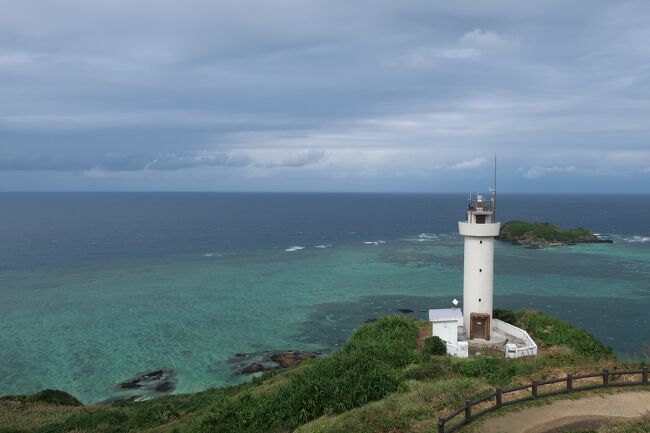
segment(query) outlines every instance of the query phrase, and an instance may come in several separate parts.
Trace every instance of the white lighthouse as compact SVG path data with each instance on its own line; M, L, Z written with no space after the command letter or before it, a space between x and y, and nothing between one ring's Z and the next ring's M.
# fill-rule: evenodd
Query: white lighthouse
M466 334L469 339L480 339L489 340L491 335L493 300L494 238L499 235L500 223L496 222L495 207L495 194L490 199L486 199L481 195L469 198L466 213L466 220L458 222L460 234L464 237L464 273L463 296L463 320Z
M537 345L526 331L512 324L493 318L494 242L500 231L500 223L496 221L496 155L494 187L490 198L479 195L469 197L464 220L458 222L459 230L464 239L464 267L463 306L462 311L456 307L458 301L452 300L453 308L429 309L429 320L432 324L432 336L440 338L446 343L447 354L460 357L467 357L472 353L482 353L488 348L502 351L509 358L518 358L524 356L533 356L537 354Z

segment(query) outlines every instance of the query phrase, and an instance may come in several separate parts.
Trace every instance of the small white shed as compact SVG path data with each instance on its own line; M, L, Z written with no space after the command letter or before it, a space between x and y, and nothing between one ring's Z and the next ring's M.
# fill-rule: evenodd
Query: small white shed
M433 309L429 310L429 319L432 323L432 335L438 337L447 343L455 346L458 342L458 327L463 325L463 318L462 311L456 307L451 309Z

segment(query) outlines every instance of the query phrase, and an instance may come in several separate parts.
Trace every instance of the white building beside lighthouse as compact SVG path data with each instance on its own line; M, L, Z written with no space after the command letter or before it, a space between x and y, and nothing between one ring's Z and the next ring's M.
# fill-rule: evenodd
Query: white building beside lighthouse
M506 357L513 358L537 354L537 346L527 332L509 323L493 318L494 264L494 242L500 231L500 223L496 221L496 197L494 192L489 199L479 195L469 197L464 220L458 222L459 231L464 243L463 302L462 310L457 308L429 310L429 319L432 324L432 335L440 338L446 342L448 354L467 358L471 349L480 353L494 349L504 352Z

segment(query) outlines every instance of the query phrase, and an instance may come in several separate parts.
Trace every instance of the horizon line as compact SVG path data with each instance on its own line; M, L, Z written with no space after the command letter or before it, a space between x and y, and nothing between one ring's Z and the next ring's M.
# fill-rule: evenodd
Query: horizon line
M481 193L481 191L295 191L287 190L275 191L253 190L248 191L226 190L221 191L217 190L0 190L0 194L45 194L49 193L54 194L78 193L95 194L125 193L180 194L185 193L192 194L369 194L418 195L441 194L456 194ZM615 191L611 192L579 191L499 191L500 194L527 195L547 195L551 194L558 195L650 195L650 191L646 192L621 192Z

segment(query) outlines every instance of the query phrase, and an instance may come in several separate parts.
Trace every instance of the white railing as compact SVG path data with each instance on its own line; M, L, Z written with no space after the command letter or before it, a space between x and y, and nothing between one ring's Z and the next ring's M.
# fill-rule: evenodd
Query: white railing
M506 357L515 358L526 356L532 356L537 355L537 345L526 331L508 323L493 318L492 321L493 327L513 336L523 341L524 343L524 347L517 347L513 349L506 346Z

